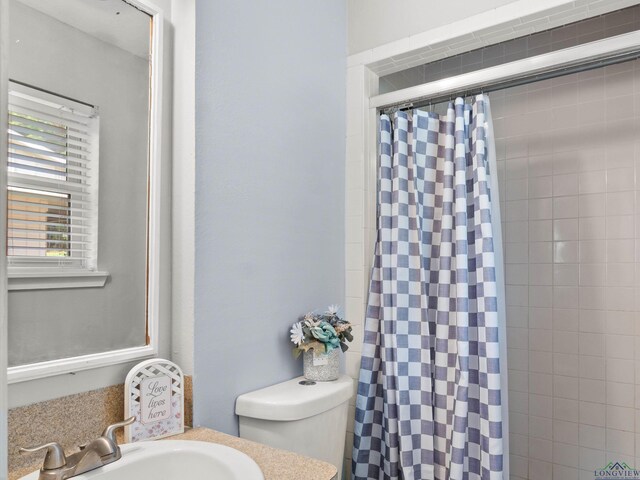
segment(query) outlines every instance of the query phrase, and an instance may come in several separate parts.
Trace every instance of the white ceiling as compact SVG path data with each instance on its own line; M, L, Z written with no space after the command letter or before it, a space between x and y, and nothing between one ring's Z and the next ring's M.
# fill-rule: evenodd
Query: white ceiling
M150 35L151 17L145 13L128 4L121 0L19 0L23 4L40 11L45 14L101 40L116 46L142 58L148 58L150 46Z

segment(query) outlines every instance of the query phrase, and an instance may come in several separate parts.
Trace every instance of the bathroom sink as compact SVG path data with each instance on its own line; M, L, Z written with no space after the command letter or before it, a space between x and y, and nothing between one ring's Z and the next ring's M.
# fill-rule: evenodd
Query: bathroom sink
M134 443L121 446L122 455L121 459L105 466L72 478L79 480L198 480L205 479L228 480L264 480L262 472L253 459L238 450L222 445L204 442L179 440ZM35 471L20 480L37 480L39 473Z

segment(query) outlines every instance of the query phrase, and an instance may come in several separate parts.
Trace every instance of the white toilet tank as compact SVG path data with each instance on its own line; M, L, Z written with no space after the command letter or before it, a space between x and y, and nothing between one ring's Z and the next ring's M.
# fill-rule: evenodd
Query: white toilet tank
M318 382L313 385L301 385L305 377L300 377L239 396L236 401L236 413L239 417L239 427L240 437L328 462L336 466L338 470L338 480L341 480L349 399L353 392L353 380L344 374L338 380L329 382Z

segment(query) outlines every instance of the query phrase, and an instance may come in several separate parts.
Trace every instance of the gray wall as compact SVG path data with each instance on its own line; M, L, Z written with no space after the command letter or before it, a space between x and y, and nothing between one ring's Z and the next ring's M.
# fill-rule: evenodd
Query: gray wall
M238 432L233 403L239 394L292 378L301 373L301 360L293 360L287 330L300 314L335 302L344 305L344 197L346 26L345 4L342 0L257 2L244 0L231 2L197 2L196 28L196 180L195 371L194 387L195 423L233 434Z
M148 62L14 1L10 3L10 78L100 107L101 126L100 136L99 269L109 271L110 277L105 288L60 290L14 291L9 293L9 365L16 365L142 345L145 341L146 211L147 155Z

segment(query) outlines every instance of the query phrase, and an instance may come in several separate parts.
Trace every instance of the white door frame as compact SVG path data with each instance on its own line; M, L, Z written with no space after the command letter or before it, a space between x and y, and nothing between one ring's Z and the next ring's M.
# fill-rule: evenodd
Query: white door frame
M0 193L0 252L6 252L6 194L6 170L7 142L6 138L7 124L8 74L7 70L8 64L8 2L0 0ZM0 254L0 479L6 479L8 475L7 455L8 451L7 442L7 415L7 355L7 275L6 258L5 254Z

